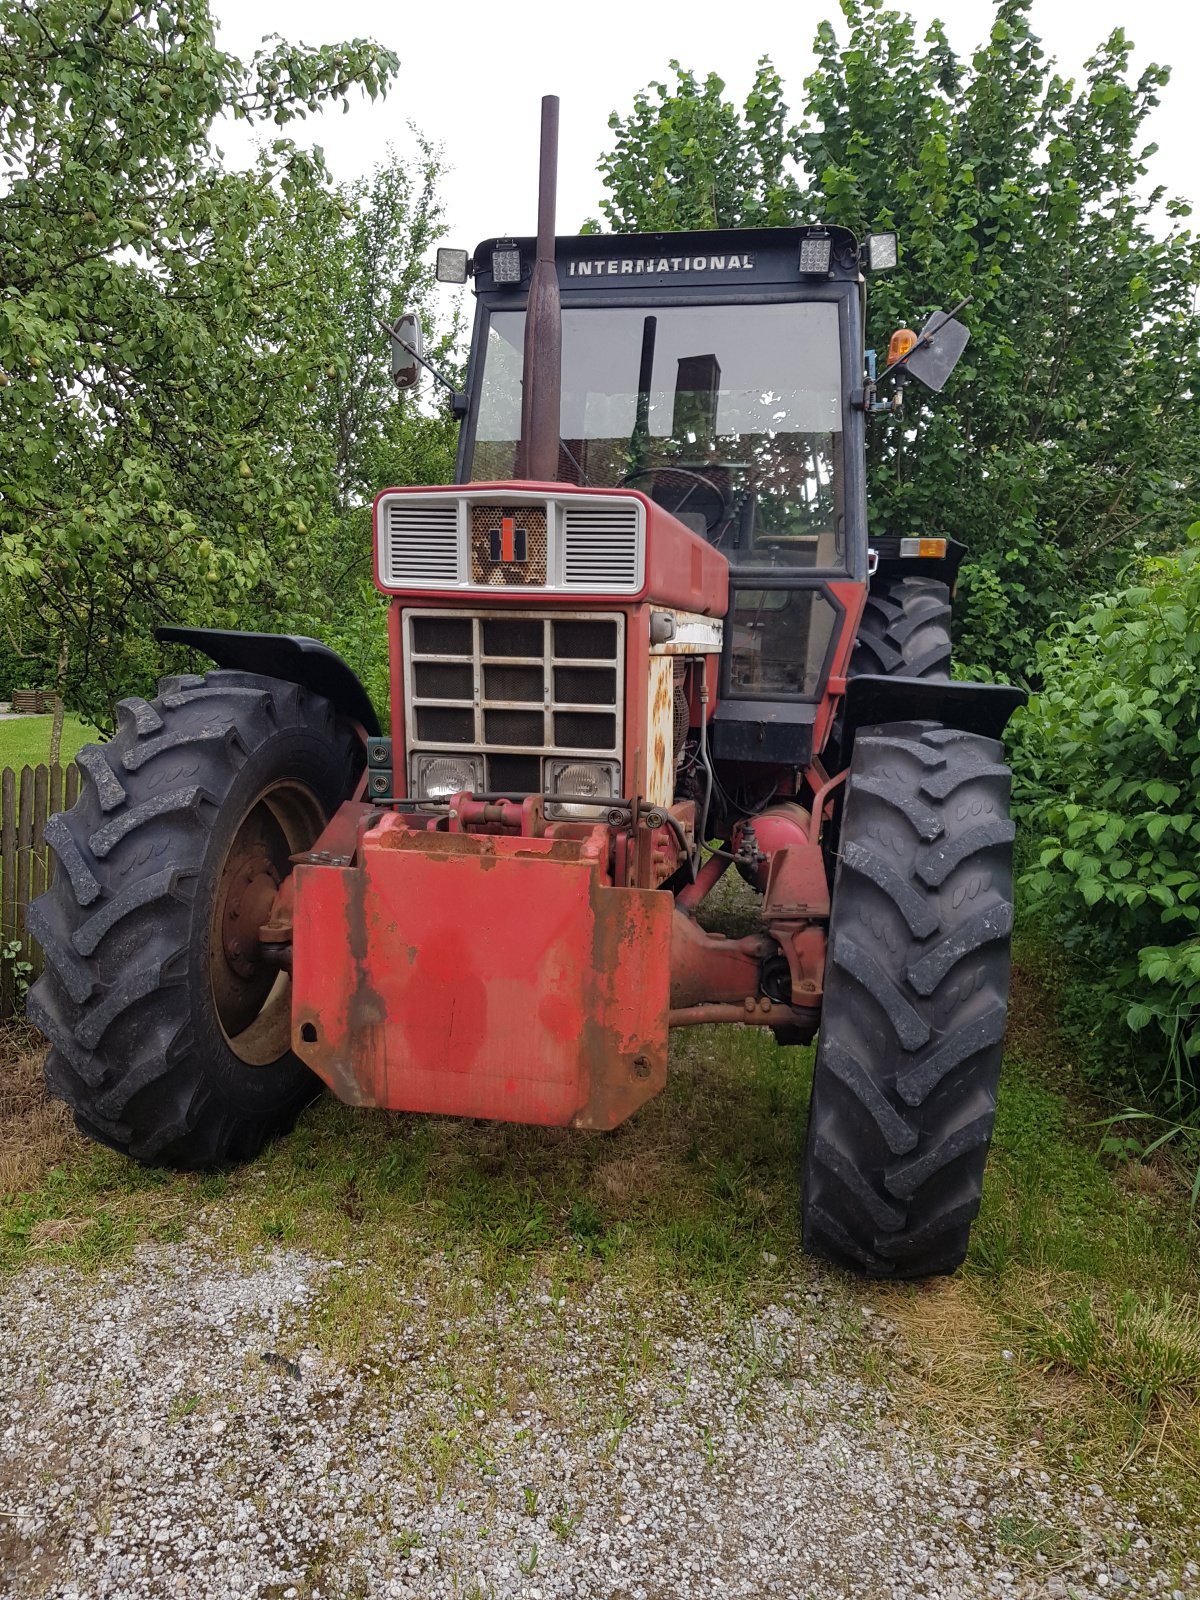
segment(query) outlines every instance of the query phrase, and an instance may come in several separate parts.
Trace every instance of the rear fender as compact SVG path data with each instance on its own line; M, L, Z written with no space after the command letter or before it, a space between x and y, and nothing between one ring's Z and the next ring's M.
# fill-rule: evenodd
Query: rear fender
M205 653L221 668L245 671L297 684L329 700L341 716L360 725L369 737L378 737L382 729L368 693L357 675L337 653L316 639L302 636L171 626L164 626L155 630L156 639L164 643L181 643Z

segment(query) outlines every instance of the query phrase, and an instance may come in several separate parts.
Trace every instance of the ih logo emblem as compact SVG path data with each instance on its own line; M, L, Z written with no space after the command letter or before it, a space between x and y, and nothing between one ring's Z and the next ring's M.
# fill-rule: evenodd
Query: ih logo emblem
M527 558L527 534L525 528L516 525L514 515L503 514L499 528L490 531L490 558L495 563L524 563Z

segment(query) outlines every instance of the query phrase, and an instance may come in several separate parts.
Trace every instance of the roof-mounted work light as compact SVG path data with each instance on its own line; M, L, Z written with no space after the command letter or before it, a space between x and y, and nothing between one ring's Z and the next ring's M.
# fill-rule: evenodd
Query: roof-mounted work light
M457 284L465 284L468 276L468 253L464 249L438 248L436 254L435 277L438 282Z
M827 232L814 230L801 240L799 252L799 272L803 275L827 275L830 269L833 242L831 237Z
M491 262L493 282L497 284L514 284L521 282L522 268L520 251L515 242L511 244L507 242L492 250Z
M871 272L891 271L898 266L898 235L894 230L869 234L864 243L865 264Z

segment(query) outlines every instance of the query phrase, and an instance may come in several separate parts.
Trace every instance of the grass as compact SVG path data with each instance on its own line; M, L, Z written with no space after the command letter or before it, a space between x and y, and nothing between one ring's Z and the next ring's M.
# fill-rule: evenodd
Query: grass
M11 767L19 769L25 765L34 766L48 763L52 719L50 715L34 716L0 718L0 768ZM65 714L61 748L61 757L64 764L73 758L81 746L98 738L97 731L73 714Z
M0 1274L38 1261L92 1269L127 1259L138 1240L180 1241L200 1225L219 1247L245 1254L282 1241L348 1264L330 1271L306 1332L324 1351L388 1384L406 1381L396 1342L414 1322L413 1285L451 1299L453 1315L486 1323L489 1305L538 1274L555 1298L582 1295L599 1280L622 1287L630 1303L654 1306L664 1286L687 1288L695 1312L733 1320L786 1289L847 1280L799 1252L796 1186L812 1053L782 1050L757 1031L714 1027L675 1035L668 1091L611 1136L349 1110L327 1097L307 1112L296 1131L247 1167L213 1175L175 1175L140 1168L79 1138L39 1091L39 1054L31 1038L12 1035L0 1083ZM1101 1152L1096 1108L1083 1097L1068 1048L1047 1021L1054 1010L1034 963L1018 968L1003 1087L984 1201L965 1268L953 1278L920 1285L854 1285L837 1358L871 1382L885 1382L930 1429L1034 1442L1048 1464L1138 1498L1145 1517L1186 1531L1200 1509L1200 1238L1188 1205L1188 1175L1163 1151L1151 1162L1117 1163ZM503 1403L486 1337L447 1355L447 1384L462 1383L468 1409ZM1070 1545L1067 1532L1030 1522L1007 1530L1012 1561L1049 1557ZM621 1371L636 1375L652 1358L650 1325L613 1358ZM619 1440L623 1413L618 1392L600 1423ZM869 1327L882 1316L898 1331L885 1349ZM562 1506L560 1538L570 1537L571 1508Z

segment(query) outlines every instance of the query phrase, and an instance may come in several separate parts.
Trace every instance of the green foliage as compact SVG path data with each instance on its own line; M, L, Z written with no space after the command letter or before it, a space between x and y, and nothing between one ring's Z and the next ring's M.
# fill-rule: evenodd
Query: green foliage
M164 619L233 627L317 625L345 615L346 582L356 603L365 545L350 551L345 509L380 484L384 466L430 449L412 440L427 424L441 452L447 425L403 402L387 410L387 355L378 336L368 354L370 314L396 315L404 294L419 303L427 284L419 256L438 230L435 156L426 149L413 176L391 163L371 181L340 192L330 185L320 157L280 134L249 171L228 172L209 142L218 114L283 126L353 92L383 94L398 65L393 55L364 40L316 49L272 42L245 63L218 49L206 0L156 8L125 0L53 0L34 6L0 0L0 158L8 171L0 208L0 481L0 615L8 657L26 665L25 680L63 688L70 703L104 724L118 695L150 686L164 663L150 632Z
M741 110L722 98L726 84L715 72L700 82L675 59L669 63L676 76L672 86L656 81L635 96L634 109L626 119L613 113L608 124L616 135L612 151L600 158L599 170L610 192L600 208L615 231L673 230L784 225L792 220L801 195L794 175L785 170L799 131L788 126L781 81L767 57L759 61L753 85ZM593 221L583 231L599 231Z
M1200 415L1191 400L1200 349L1200 245L1180 224L1188 206L1167 202L1168 232L1151 225L1164 196L1141 191L1154 150L1140 132L1168 73L1157 65L1131 75L1131 41L1118 28L1092 56L1079 83L1053 73L1028 23L1029 0L1001 0L988 40L966 60L954 54L939 23L918 38L913 19L872 0L841 0L844 27L821 23L800 126L793 128L779 79L764 61L753 92L755 119L722 99L719 79L696 80L679 68L674 91L653 84L626 119L613 118L616 144L600 165L610 191L604 214L617 230L822 220L865 232L895 227L901 238L901 269L871 283L871 336L884 345L891 329L970 296L971 346L943 395L925 399L910 385L905 425L876 421L870 443L872 525L882 533L956 535L971 547L958 621L967 660L1011 675L1030 666L1035 642L1060 606L1119 575L1136 537L1162 549L1192 510L1188 497L1200 471Z
M1172 1105L1186 1107L1196 1100L1200 1054L1200 730L1200 527L1194 523L1181 557L1145 559L1132 584L1093 602L1077 621L1064 624L1040 647L1038 663L1044 687L1013 726L1021 800L1029 823L1041 836L1025 886L1082 961L1100 975L1091 998L1100 1026L1124 1023L1143 1036L1136 1051L1141 1085Z

